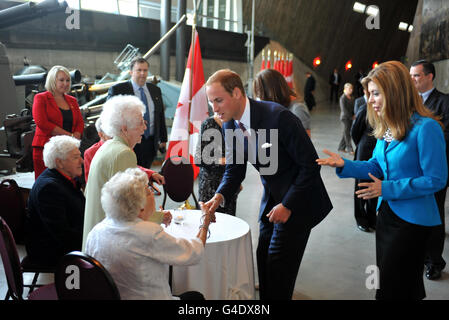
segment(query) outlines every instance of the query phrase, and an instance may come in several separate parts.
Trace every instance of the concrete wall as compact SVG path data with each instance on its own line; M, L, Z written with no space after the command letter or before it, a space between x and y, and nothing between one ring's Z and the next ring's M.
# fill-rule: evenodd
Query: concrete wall
M407 51L407 66L409 66L415 61L421 59L426 59L434 63L436 70L436 77L434 81L435 87L442 92L449 93L449 2L445 0L419 0L413 25L414 29L411 34L410 40Z

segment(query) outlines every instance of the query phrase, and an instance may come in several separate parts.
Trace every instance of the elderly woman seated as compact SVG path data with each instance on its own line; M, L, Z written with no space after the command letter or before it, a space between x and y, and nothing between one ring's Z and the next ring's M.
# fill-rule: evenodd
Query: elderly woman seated
M61 135L52 137L45 145L43 151L43 160L47 168L36 180L29 195L28 204L28 212L25 224L26 229L25 240L25 245L28 256L32 261L41 265L54 266L65 253L81 249L85 199L76 178L82 175L83 160L79 152L80 141L70 136Z
M210 214L204 214L204 221L200 227L198 234L190 239L176 238L166 233L160 225L148 220L155 211L154 196L147 186L147 177L141 170L134 168L116 174L102 187L101 202L107 217L94 227L88 235L85 252L97 259L102 263L112 276L119 290L122 299L199 299L203 298L202 294L195 292L187 292L178 297L172 296L168 281L169 265L191 265L199 262L203 254L210 221Z
M100 147L93 158L86 187L86 200L85 217L83 231L83 249L85 246L87 236L91 229L105 217L105 214L99 200L101 193L101 189L106 182L116 173L131 168L137 167L137 157L133 150L136 144L141 142L142 136L146 128L143 116L146 108L138 97L129 95L120 95L110 98L103 106L103 110L100 116L101 120L101 128L106 136L112 137ZM164 177L154 171L151 175L151 179L160 184L164 184ZM162 215L154 215L154 221L161 223L163 218Z

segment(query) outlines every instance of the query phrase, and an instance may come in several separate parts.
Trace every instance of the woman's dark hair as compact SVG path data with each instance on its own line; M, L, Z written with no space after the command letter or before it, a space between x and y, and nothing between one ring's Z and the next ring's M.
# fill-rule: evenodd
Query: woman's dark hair
M279 72L273 69L266 69L259 72L256 76L253 82L253 95L261 100L270 101L276 102L286 107L289 107L291 100L291 96L297 96L293 91L288 85L283 75Z

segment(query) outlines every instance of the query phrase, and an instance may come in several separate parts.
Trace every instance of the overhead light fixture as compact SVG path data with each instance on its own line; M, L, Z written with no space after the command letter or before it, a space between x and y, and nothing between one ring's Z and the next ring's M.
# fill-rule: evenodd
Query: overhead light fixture
M366 8L366 14L372 16L377 16L379 12L379 8L378 7L374 5L371 5Z
M398 30L407 31L409 25L408 24L404 22L400 22L398 28L400 29Z
M321 59L320 57L316 57L313 61L313 65L315 68L321 64Z
M358 2L355 2L353 6L353 11L364 14L366 7L367 6L363 4Z
M352 63L350 59L345 65L345 70L347 71L351 69L352 67Z
M408 32L412 32L413 30L413 25L409 25L408 30Z

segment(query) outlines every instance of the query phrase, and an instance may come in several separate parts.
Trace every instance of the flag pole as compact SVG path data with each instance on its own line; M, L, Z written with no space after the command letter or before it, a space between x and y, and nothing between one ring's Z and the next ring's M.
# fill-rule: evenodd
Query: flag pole
M191 132L190 127L191 129L190 119L192 102L193 92L193 79L194 73L195 43L195 39L197 19L197 4L196 0L193 0L193 19L192 24L191 47L191 64L189 81L190 85L189 96L188 119L188 130L187 149L189 153L190 143L190 136Z

